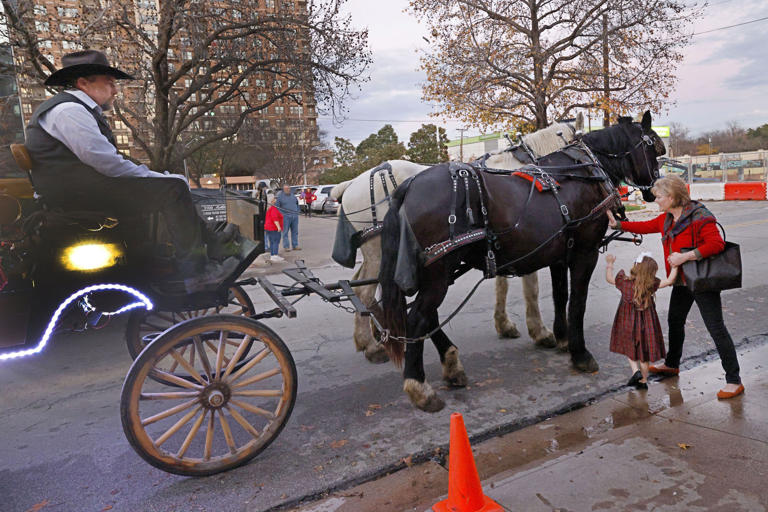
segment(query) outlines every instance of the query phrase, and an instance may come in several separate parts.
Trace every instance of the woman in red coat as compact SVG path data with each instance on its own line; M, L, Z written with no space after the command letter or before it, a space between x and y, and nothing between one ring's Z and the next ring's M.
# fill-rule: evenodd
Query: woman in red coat
M685 182L677 176L671 175L656 181L652 191L656 197L656 202L663 213L654 219L643 222L620 222L608 211L610 227L638 234L661 233L667 273L669 276L671 266L679 266L685 262L705 258L721 252L725 245L717 227L714 215L702 204L690 199ZM692 305L696 302L707 329L717 348L726 376L726 386L717 393L718 398L731 398L744 392L739 373L739 365L733 341L724 323L719 290L693 294L684 284L679 276L672 290L668 312L669 338L669 348L664 364L650 367L651 374L678 375L684 337L685 321ZM682 250L692 248L686 252Z

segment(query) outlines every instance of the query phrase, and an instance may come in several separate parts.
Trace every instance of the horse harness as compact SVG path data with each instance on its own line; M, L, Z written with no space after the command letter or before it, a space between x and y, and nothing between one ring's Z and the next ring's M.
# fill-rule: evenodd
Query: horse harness
M449 239L432 245L423 251L424 265L428 266L447 254L461 247L486 239L488 247L484 272L485 278L495 277L504 267L509 267L530 256L559 235L602 212L620 200L607 174L588 147L580 140L559 150L574 160L574 164L565 166L540 166L535 163L526 165L516 170L494 169L485 167L485 157L471 165L453 162L448 165L452 183L452 200L448 219L449 229ZM551 192L557 203L563 222L561 228L534 250L520 258L497 267L496 262L495 251L500 249L498 237L517 229L524 218L533 196L534 188L542 193ZM495 174L512 175L531 182L530 190L524 207L516 223L510 228L496 232L489 228L488 213L485 203L482 182L479 171ZM584 217L577 219L571 219L571 213L559 194L560 185L554 177L576 179L582 181L600 183L601 187L606 193L605 198ZM483 227L459 234L455 234L456 215L458 206L458 186L463 179L465 197L464 206L469 227L476 223L469 202L470 179L475 182L478 191ZM588 175L555 172L559 170L581 168L589 170ZM457 271L454 279L470 269L470 265L463 263ZM570 250L574 244L573 237L569 237L566 247Z
M372 225L362 230L356 234L358 243L361 245L370 239L380 234L383 229L383 224L377 218L376 208L377 204L375 197L375 180L377 173L380 178L387 203L391 203L391 196L388 189L387 182L387 174L394 190L398 185L390 162L385 162L380 165L372 169L369 173L369 185L371 205L370 209L372 217Z

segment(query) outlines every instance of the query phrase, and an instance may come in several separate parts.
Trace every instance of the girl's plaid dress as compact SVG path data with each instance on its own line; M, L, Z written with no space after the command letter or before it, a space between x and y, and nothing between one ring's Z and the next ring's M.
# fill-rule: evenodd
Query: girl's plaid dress
M635 361L652 362L665 358L665 350L662 330L655 307L655 302L651 300L651 305L645 309L640 309L633 303L633 293L634 281L627 278L622 269L615 277L615 285L622 295L611 332L610 351L624 355ZM657 277L654 287L654 291L658 289L660 281Z

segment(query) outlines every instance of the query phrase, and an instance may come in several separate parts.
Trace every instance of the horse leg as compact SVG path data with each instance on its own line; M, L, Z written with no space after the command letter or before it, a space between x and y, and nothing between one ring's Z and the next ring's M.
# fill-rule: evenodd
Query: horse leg
M599 370L599 366L585 346L583 326L589 283L598 259L598 250L585 254L580 254L572 259L569 266L571 274L571 289L568 307L568 325L569 349L573 366L583 372L595 372Z
M445 404L443 400L439 398L430 384L425 381L425 374L423 366L423 340L407 343L405 349L404 374L404 384L403 388L414 406L427 412L436 412L442 409ZM447 280L436 275L434 280L425 280L430 283L429 288L420 290L407 316L407 329L408 337L415 338L426 335L437 326L437 309L444 298L448 288ZM441 344L445 340L438 336ZM458 364L458 356L456 352L456 361Z
M467 387L468 380L462 364L459 358L459 351L442 329L440 329L431 336L433 343L438 351L441 360L443 380L451 387ZM435 313L430 330L436 328L439 324L439 319L436 311Z
M544 324L539 307L539 294L538 275L536 271L530 274L522 276L523 289L523 293L526 304L526 323L530 337L534 340L536 345L546 348L554 348L556 344L555 336Z
M370 363L378 364L387 362L389 358L383 346L376 339L372 330L370 318L354 313L354 333L353 338L357 351L363 351L366 358ZM363 255L363 263L352 278L356 280L374 278L378 277L381 248L379 237L366 242L361 248ZM375 296L377 284L355 288L355 292L363 304L370 309L375 309Z
M495 280L496 300L494 314L494 322L497 333L500 337L509 338L516 338L520 337L520 333L515 324L509 318L506 311L506 302L508 291L508 279L503 276L497 276Z
M554 306L554 322L553 329L557 347L560 351L564 352L568 350L568 320L566 316L566 307L568 300L568 269L564 262L560 262L550 266L551 279L552 283L552 291Z

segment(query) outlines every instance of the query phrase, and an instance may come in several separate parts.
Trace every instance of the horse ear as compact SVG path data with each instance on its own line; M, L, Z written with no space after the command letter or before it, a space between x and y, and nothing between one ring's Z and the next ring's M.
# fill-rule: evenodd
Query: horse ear
M618 123L621 124L631 124L632 122L632 118L627 116L620 116L618 119Z
M644 132L647 132L651 129L652 125L652 117L650 111L646 111L643 115L641 123L641 126Z
M574 124L575 131L579 131L583 130L584 124L584 116L581 112L577 114Z

